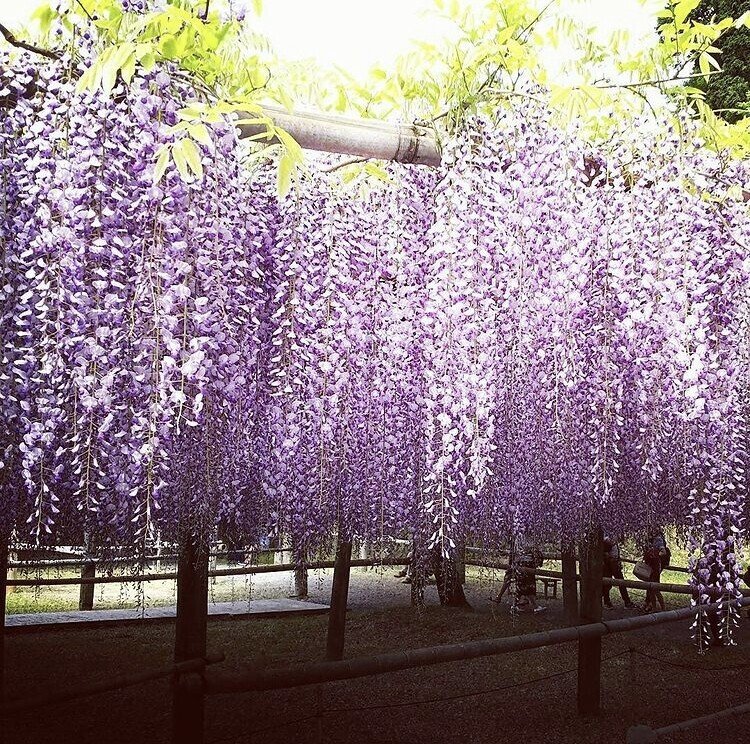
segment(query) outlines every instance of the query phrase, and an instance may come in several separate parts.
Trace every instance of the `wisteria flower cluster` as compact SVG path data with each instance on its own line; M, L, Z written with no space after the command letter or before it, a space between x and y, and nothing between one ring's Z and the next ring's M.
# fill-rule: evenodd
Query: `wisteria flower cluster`
M66 57L42 66L21 55L2 66L0 156L3 182L0 295L3 526L23 539L85 542L99 551L117 545L145 546L156 533L173 540L183 531L251 542L270 529L289 536L299 563L338 534L379 540L409 536L422 553L438 549L448 556L468 538L496 547L509 539L575 540L597 525L612 534L646 532L668 524L685 526L722 564L710 580L724 597L738 595L738 541L744 531L748 401L748 309L750 216L746 205L720 186L728 181L748 189L747 167L728 164L693 140L689 121L646 135L629 128L596 152L575 130L556 127L544 105L530 101L499 109L495 117L473 119L446 145L442 168L390 165L389 182L348 188L314 162L291 195L276 197L272 166L243 167L244 147L229 122L212 125L209 144L201 145L203 179L186 183L172 167L154 184L154 155L174 134L178 108L197 93L163 67L116 86L111 95L76 90L75 62ZM713 595L697 567L697 602Z
M75 64L68 58L39 67L24 57L3 65L2 179L6 183L2 240L3 434L3 519L28 521L22 537L81 540L101 548L119 543L142 547L158 526L166 538L184 524L194 529L208 519L234 524L240 512L262 524L256 500L244 505L250 432L255 422L246 416L255 392L264 309L262 252L276 204L246 197L252 185L240 163L234 130L226 123L213 126L210 147L202 146L206 168L202 182L185 183L172 168L156 186L152 172L156 150L171 138L181 100L194 98L196 93L163 70L137 76L128 88L121 84L109 95L76 90Z

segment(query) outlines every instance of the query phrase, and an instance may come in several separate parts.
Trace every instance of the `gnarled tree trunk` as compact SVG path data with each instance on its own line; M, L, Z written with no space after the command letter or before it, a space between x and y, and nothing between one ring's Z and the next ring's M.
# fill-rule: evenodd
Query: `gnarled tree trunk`
M434 550L431 555L431 566L435 575L440 604L444 606L472 608L465 596L461 579L462 572L459 561L455 558L447 558L441 555L440 550Z

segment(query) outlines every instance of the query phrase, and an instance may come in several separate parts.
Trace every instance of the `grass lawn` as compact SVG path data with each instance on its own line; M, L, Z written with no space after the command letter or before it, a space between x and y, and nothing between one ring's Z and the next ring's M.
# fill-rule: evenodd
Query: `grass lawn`
M295 689L210 698L207 704L206 741L212 744L244 743L429 744L468 742L554 742L592 744L624 741L628 726L639 723L661 726L750 700L750 620L743 618L736 648L717 648L700 657L691 642L685 622L603 639L602 714L584 721L575 715L575 644L570 644L356 680ZM119 628L81 629L14 634L7 638L9 693L18 696L170 663L173 626L159 624ZM418 612L407 606L349 610L346 657L549 629L562 625L561 602L550 600L548 613L511 619L506 604L498 608L486 601L492 587L472 571L467 592L477 611L447 610L431 604ZM20 715L10 721L5 744L73 744L169 741L170 686L166 680ZM264 620L226 620L209 622L209 647L227 654L222 667L282 666L323 659L327 617L314 616ZM714 723L659 742L735 741L746 719ZM628 616L614 591L615 608L607 617ZM673 607L684 605L682 597L667 597ZM390 578L386 588L408 591Z

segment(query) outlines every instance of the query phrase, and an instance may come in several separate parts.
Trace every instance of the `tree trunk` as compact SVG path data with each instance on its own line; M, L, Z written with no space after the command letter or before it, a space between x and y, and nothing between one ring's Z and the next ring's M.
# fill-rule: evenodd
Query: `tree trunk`
M438 593L441 606L472 608L465 596L459 575L458 564L456 560L443 557L438 549L432 552L432 566L435 576Z
M427 574L427 567L425 562L425 558L420 552L418 554L416 540L412 544L412 551L410 561L410 571L409 575L411 579L411 605L415 607L422 607L424 604L424 596Z
M576 555L574 542L570 541L564 541L561 550L563 605L565 621L570 626L577 625L579 621Z
M81 579L94 578L96 574L96 567L94 562L91 557L92 551L92 543L89 529L84 529L84 549L83 564L81 570ZM84 611L93 610L95 585L92 583L81 583L79 590L79 610Z
M352 544L351 539L347 541L339 541L335 560L328 629L326 659L330 661L339 660L343 658L347 604L351 562Z
M306 599L308 596L308 575L306 565L304 565L294 567L294 574L295 594L298 599Z
M209 546L206 538L184 535L180 542L178 563L177 594L177 609L174 662L205 657L207 640L208 588L208 572ZM204 724L204 702L202 677L197 673L181 674L175 682L173 694L173 744L202 744Z
M466 582L466 540L461 540L458 544L456 552L456 568L458 581L463 586Z
M371 541L367 538L361 538L358 542L358 559L364 560L369 559L373 551L372 550Z
M601 529L593 528L580 546L580 566L581 588L580 615L582 623L601 623L602 615L603 534ZM601 635L593 638L580 638L578 645L578 690L577 699L579 715L593 715L599 712L600 701L601 665Z
M5 698L5 628L7 579L9 552L9 537L4 535L0 535L0 652L0 704ZM5 740L5 718L0 715L0 744L4 744Z
M93 610L95 588L95 584L91 583L81 583L79 593L79 610L84 611ZM94 578L96 574L96 564L89 559L85 559L81 571L81 578Z

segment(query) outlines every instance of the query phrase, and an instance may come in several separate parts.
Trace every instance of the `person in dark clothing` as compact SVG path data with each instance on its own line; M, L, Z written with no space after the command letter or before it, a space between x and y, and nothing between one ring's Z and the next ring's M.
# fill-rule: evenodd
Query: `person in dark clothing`
M500 604L505 593L509 590L511 585L513 572L512 568L508 568L505 572L504 576L503 583L499 592L495 597L491 597L490 600L495 603Z
M523 551L518 555L513 567L516 581L516 589L515 608L519 610L530 610L536 613L545 611L546 607L538 604L536 600L536 576L533 570L542 564L540 557L530 550Z
M515 600L512 607L512 611L532 611L536 613L544 612L547 608L537 603L536 598L536 577L533 569L542 566L543 560L540 551L521 551L518 555L511 554L510 559L511 565L505 574L503 584L498 595L490 600L496 603L500 603L504 594L511 587L511 582L515 577Z
M603 572L603 576L609 578L624 579L619 541L605 536L604 541ZM625 607L629 609L635 607L630 599L627 587L623 586L618 587ZM611 609L612 605L610 597L611 586L602 586L603 601L605 606Z
M669 564L670 553L666 543L664 535L660 533L656 533L651 536L645 548L643 560L651 569L650 582L660 583L661 573L664 567ZM663 596L659 590L655 589L647 589L645 606L644 609L646 613L656 611L657 607L664 612L665 604Z

